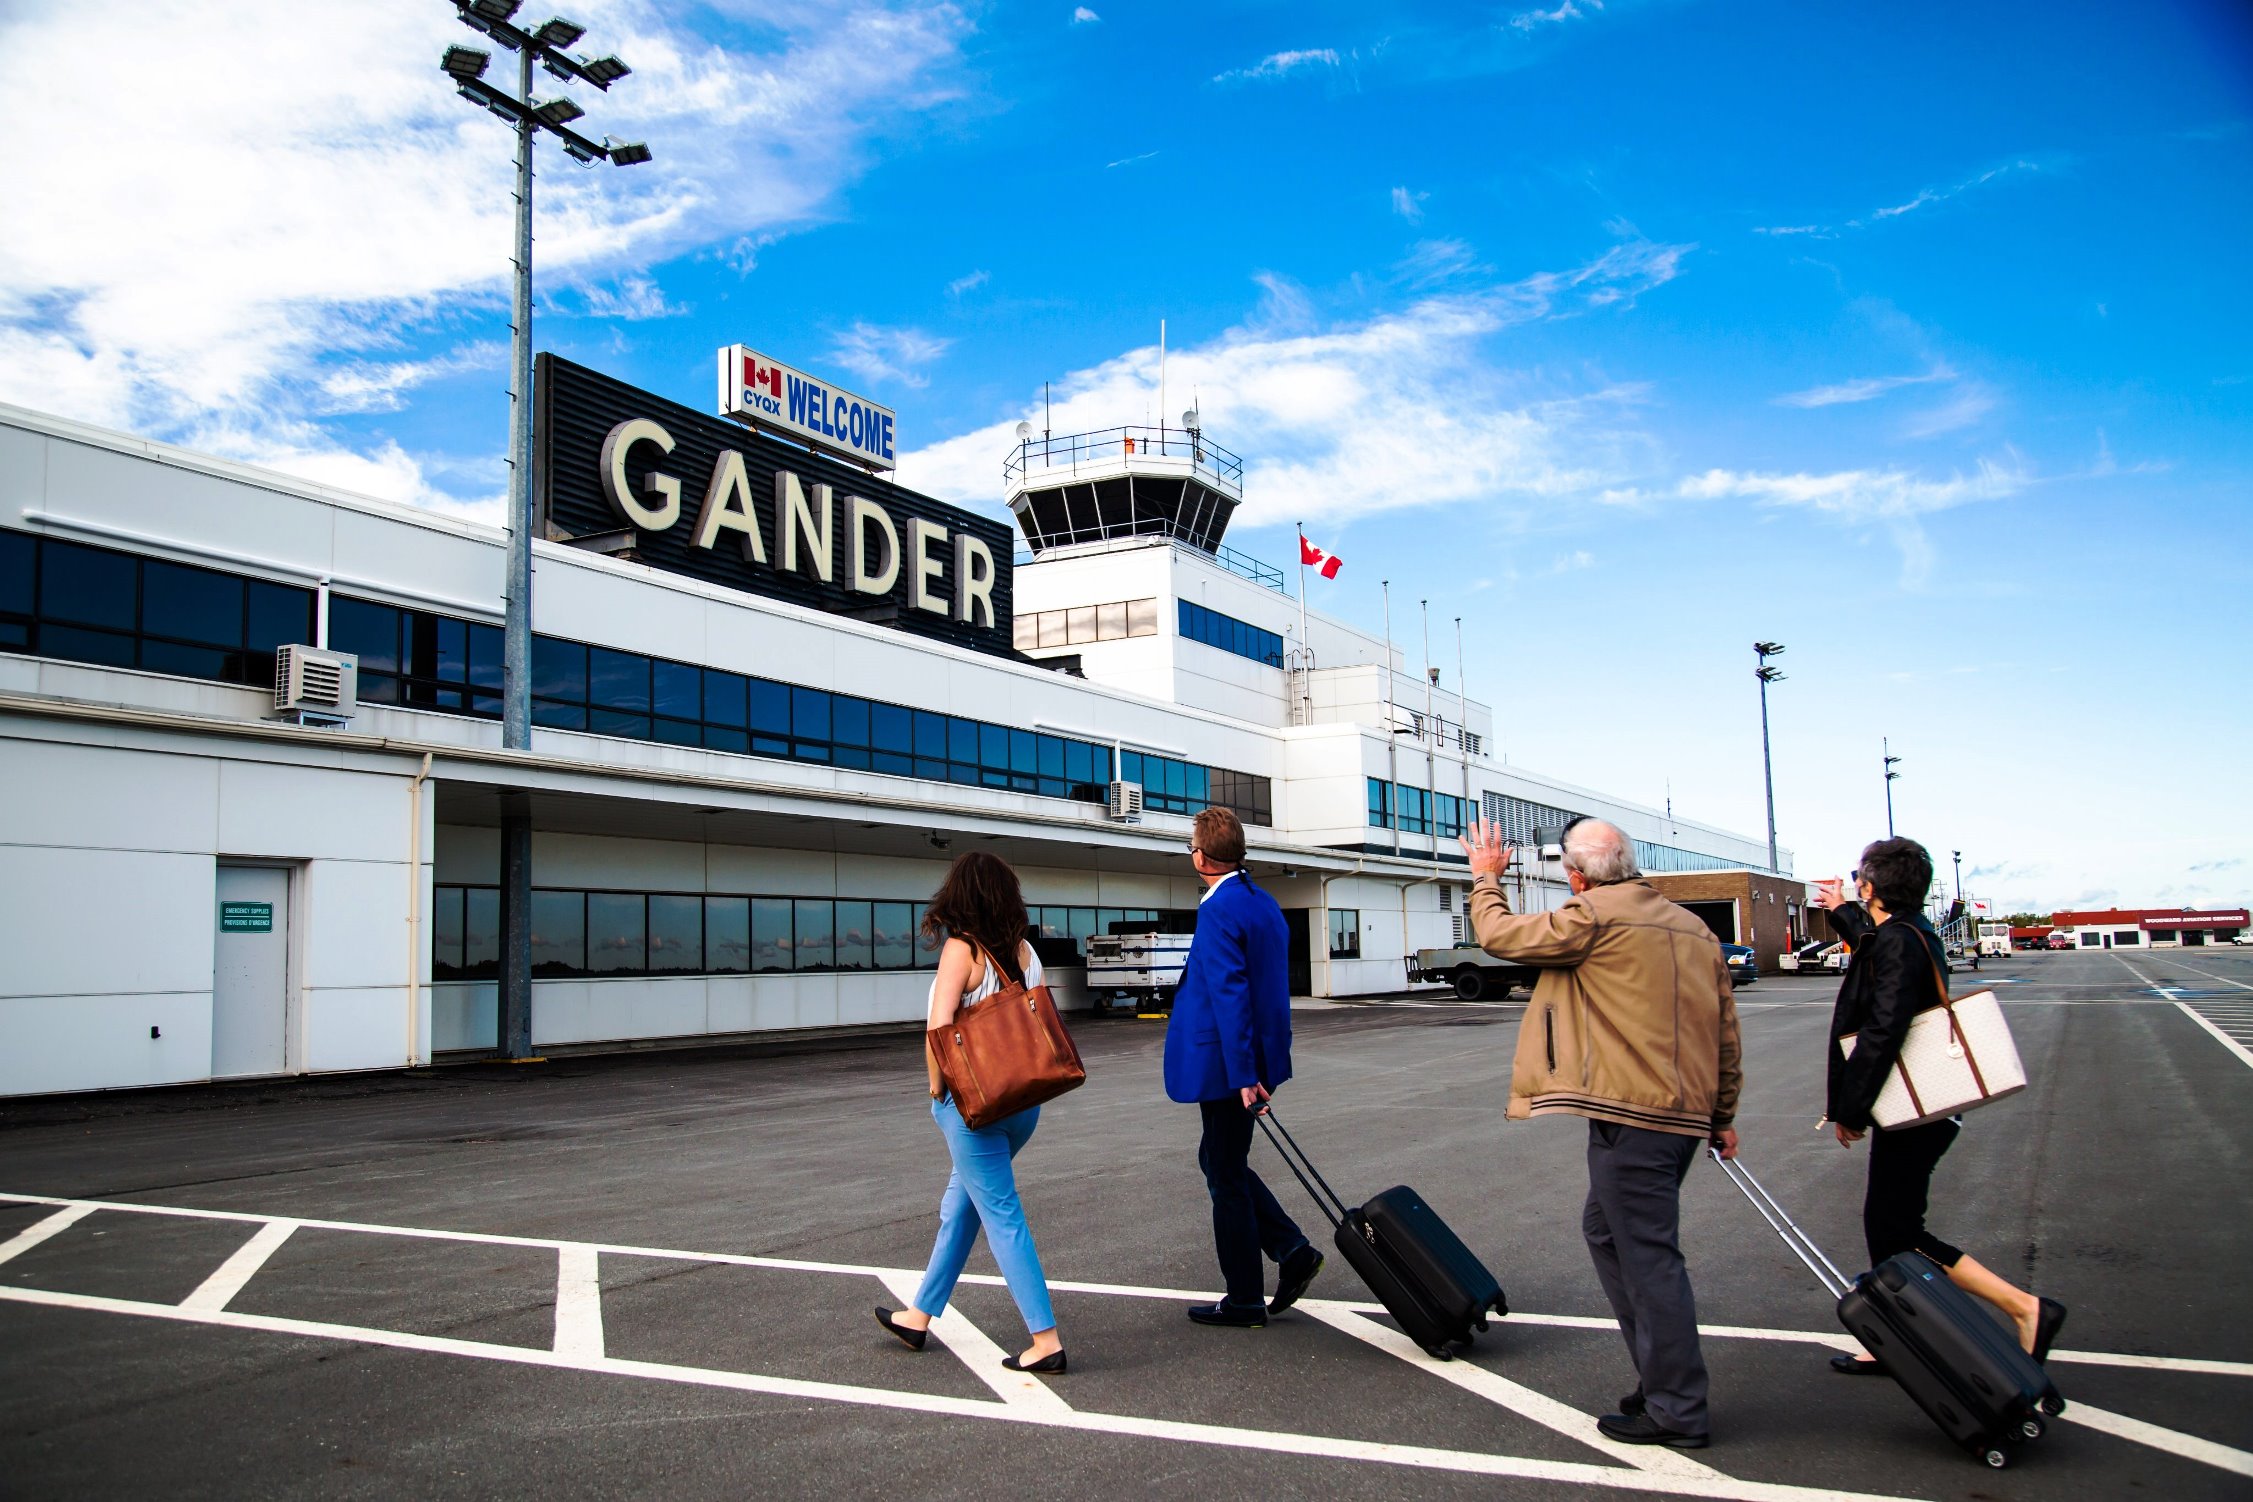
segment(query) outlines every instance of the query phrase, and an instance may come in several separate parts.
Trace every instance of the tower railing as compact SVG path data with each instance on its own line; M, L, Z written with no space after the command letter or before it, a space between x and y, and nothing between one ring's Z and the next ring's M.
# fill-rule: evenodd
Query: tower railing
M1201 430L1129 425L1081 433L1022 439L1004 460L1004 485L1025 483L1033 473L1061 471L1069 474L1083 467L1107 466L1137 456L1185 460L1240 493L1244 471L1241 458L1205 436Z

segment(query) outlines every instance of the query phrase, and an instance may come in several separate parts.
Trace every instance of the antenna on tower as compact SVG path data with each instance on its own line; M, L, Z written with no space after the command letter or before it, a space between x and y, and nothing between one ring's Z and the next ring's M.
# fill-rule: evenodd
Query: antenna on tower
M1050 437L1052 429L1052 406L1050 390L1051 383L1044 380L1044 421L1043 432L1044 440Z
M1158 403L1159 423L1161 430L1161 452L1163 444L1162 428L1164 424L1166 408L1165 393L1166 333L1166 320L1161 318L1159 399Z

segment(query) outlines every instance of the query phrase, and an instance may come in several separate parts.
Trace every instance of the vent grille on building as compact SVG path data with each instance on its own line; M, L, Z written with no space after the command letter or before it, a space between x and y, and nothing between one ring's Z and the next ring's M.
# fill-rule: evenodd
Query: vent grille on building
M1140 783L1116 780L1108 784L1107 813L1110 820L1124 822L1137 822L1142 818L1144 803L1144 789Z
M350 717L356 708L357 659L353 654L329 652L291 643L277 648L274 693L275 709L285 714L341 719Z

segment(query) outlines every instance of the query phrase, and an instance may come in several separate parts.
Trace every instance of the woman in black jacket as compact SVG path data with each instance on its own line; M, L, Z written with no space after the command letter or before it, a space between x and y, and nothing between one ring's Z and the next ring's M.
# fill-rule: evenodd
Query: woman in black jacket
M1860 902L1848 901L1839 882L1824 882L1819 900L1852 952L1829 1032L1827 1116L1842 1147L1873 1133L1863 1219L1871 1267L1903 1251L1918 1250L1945 1269L1955 1284L1997 1306L2014 1322L2020 1341L2038 1362L2044 1361L2068 1311L2062 1303L2020 1289L1928 1230L1925 1220L1931 1174L1962 1128L1960 1116L1902 1129L1875 1128L1871 1114L1916 1014L1942 1003L1943 947L1921 911L1933 876L1931 858L1918 842L1897 837L1868 845L1853 876ZM1856 1375L1879 1371L1875 1360L1843 1354L1832 1358L1833 1369ZM1858 1036L1851 1057L1838 1047L1839 1038Z

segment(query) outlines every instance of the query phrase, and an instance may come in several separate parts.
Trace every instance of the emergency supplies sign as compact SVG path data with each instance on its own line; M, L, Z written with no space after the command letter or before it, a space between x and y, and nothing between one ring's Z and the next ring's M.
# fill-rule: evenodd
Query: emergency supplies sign
M885 472L895 468L895 413L737 344L721 348L718 355L719 414L749 422L817 444Z

